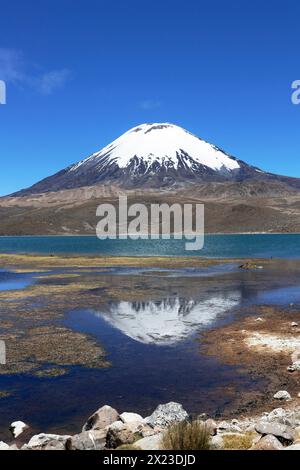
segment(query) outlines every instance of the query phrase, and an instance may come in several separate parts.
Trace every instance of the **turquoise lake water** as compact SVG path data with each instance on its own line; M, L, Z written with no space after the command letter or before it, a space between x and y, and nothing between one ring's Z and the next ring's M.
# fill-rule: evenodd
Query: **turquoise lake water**
M185 240L108 240L102 241L92 236L59 236L53 237L43 236L21 237L0 237L0 253L25 253L58 254L122 255L135 256L193 256L216 257L261 257L300 258L300 234L246 234L244 235L206 235L203 249L199 251L185 251Z

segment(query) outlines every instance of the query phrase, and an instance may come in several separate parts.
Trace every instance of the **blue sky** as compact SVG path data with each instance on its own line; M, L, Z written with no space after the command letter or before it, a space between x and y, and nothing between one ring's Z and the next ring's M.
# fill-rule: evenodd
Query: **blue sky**
M264 2L255 0L249 1L154 0L146 2L131 0L20 0L0 1L1 28L0 33L0 79L7 81L7 104L0 106L0 195L26 187L99 149L130 128L144 122L172 122L182 126L240 158L265 170L300 177L300 107L291 104L291 83L300 78L300 59L299 55L300 33L299 23L300 3L295 0Z

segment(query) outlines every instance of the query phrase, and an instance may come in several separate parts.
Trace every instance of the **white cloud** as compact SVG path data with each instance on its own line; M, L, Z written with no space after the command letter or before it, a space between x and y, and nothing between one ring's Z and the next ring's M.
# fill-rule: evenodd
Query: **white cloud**
M37 86L40 92L43 94L49 95L50 94L57 89L62 88L68 80L71 74L68 69L63 69L61 70L57 70L48 72L44 74L37 79Z
M0 79L8 83L11 83L29 87L33 89L37 92L44 95L49 95L59 88L63 87L70 77L71 73L68 69L52 70L41 73L37 73L36 71L32 71L29 63L25 61L22 53L13 49L5 48L0 48Z

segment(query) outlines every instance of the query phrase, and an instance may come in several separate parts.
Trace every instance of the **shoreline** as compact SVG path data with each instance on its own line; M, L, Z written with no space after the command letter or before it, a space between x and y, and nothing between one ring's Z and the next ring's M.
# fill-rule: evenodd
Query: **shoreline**
M0 235L0 239L3 238L44 238L67 237L65 238L72 237L86 237L97 238L96 235L89 234L67 233L62 233L60 234L37 234L15 235ZM245 235L300 235L300 232L264 232L256 231L254 232L209 232L204 234L204 236L224 236ZM127 238L130 238L129 234Z

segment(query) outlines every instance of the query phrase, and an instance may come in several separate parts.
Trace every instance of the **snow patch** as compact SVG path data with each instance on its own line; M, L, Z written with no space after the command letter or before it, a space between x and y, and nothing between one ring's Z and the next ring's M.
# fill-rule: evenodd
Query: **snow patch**
M276 352L291 352L300 347L300 338L292 337L285 337L267 334L258 333L254 333L245 339L244 338L245 343L250 347L257 347L266 348Z

